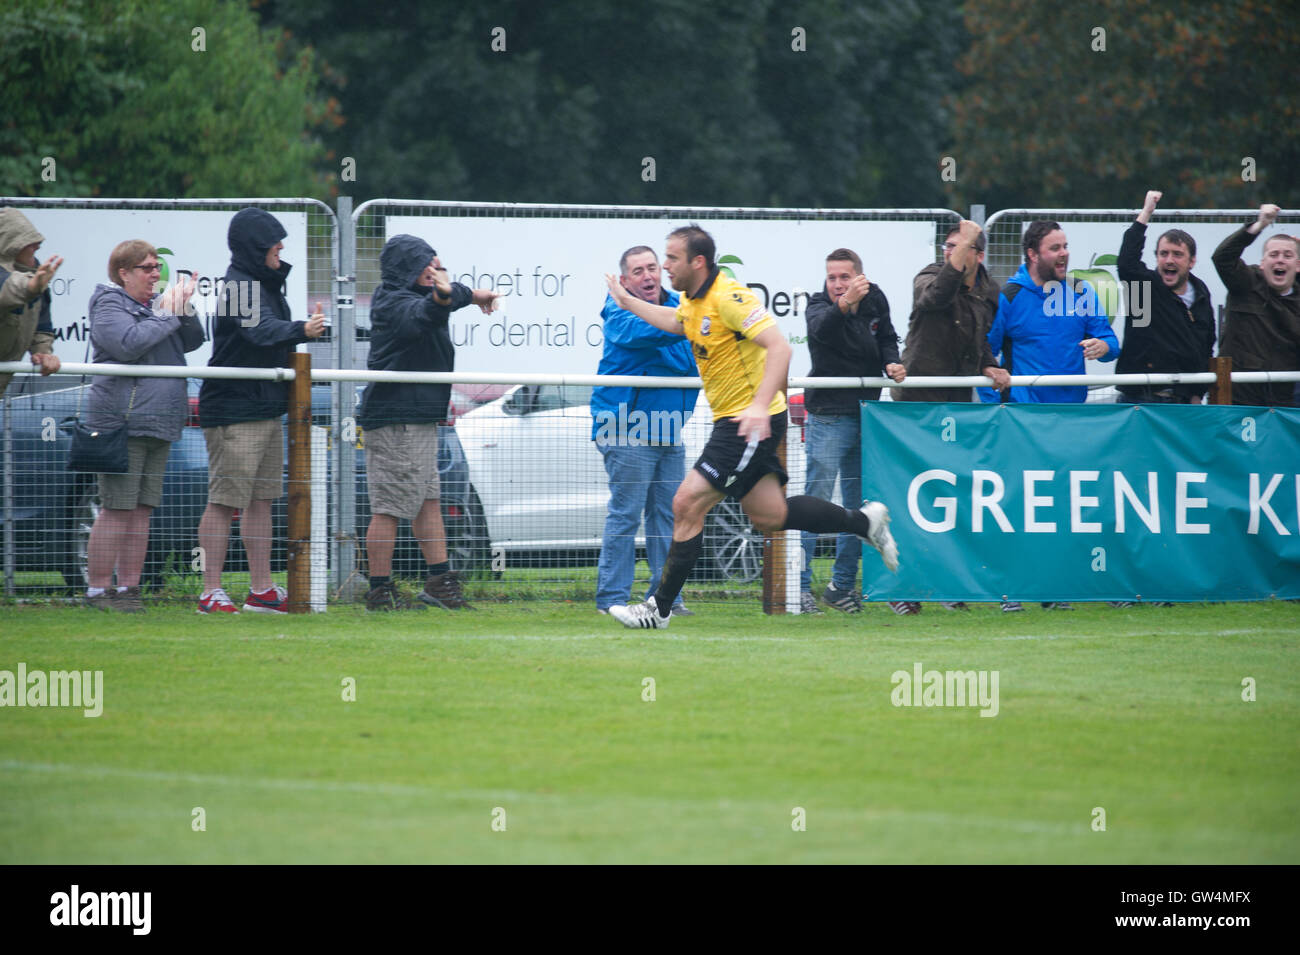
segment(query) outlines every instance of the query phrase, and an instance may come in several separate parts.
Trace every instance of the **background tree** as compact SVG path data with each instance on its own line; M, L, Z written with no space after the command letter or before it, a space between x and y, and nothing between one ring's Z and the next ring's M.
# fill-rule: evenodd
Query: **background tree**
M1294 206L1300 199L1300 103L1293 66L1300 39L1300 18L1294 5L1261 3L1256 0L1220 0L1212 4L1104 0L1090 5L1045 7L1030 0L983 0L965 5L965 21L973 41L959 61L968 84L952 99L954 118L950 151L957 161L957 180L947 189L951 203L986 202L990 209L1016 207L1137 207L1149 187L1165 190L1164 207L1256 207L1266 200Z
M937 157L948 128L943 98L954 80L964 27L945 2L904 0L870 12L847 0L815 0L794 4L763 0L743 5L673 0L642 6L614 0L463 3L441 0L416 5L378 4L359 19L343 0L274 0L260 7L265 23L286 29L319 52L348 121L325 136L337 168L344 156L356 161L356 180L338 186L360 200L377 196L522 201L728 205L917 205L942 200ZM645 179L647 157L654 160L654 181Z
M11 0L0 14L0 88L4 106L0 119L0 194L41 195L179 197L325 194L324 151L316 132L339 119L335 105L317 95L312 53L302 49L285 63L279 35L262 29L245 3L180 0L161 5L134 0L76 0L54 5L35 0ZM42 159L55 159L55 180L42 180ZM192 30L203 27L202 50Z

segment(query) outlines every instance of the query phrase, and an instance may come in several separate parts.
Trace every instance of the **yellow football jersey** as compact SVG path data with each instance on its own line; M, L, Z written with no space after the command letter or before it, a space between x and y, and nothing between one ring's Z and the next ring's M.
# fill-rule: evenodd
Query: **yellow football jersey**
M752 338L777 324L751 290L715 269L693 299L682 294L676 315L690 341L714 420L736 415L752 403L765 371L766 349L754 343ZM770 403L769 414L778 414L787 408L783 390L778 390Z

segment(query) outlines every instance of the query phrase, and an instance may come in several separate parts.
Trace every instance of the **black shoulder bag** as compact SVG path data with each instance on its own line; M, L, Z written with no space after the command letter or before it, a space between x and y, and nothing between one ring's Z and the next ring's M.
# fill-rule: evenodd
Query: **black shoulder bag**
M86 376L82 375L82 393L78 395L77 411L71 426L71 442L66 470L77 472L121 474L128 472L128 431L126 425L133 403L138 380L133 385L123 426L115 430L93 429L80 421L81 401L85 391ZM86 354L88 360L90 347L88 336Z

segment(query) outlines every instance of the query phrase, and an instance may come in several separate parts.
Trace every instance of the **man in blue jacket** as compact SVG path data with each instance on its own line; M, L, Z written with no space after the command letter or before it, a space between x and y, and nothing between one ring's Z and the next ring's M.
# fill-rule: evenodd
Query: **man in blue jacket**
M1086 281L1067 278L1069 252L1065 234L1056 221L1032 221L1022 239L1025 261L1017 273L1002 287L997 313L987 338L994 355L1003 355L1003 366L1013 375L1068 375L1085 373L1085 359L1109 362L1117 359L1120 347L1094 289ZM1087 386L1032 387L1011 387L1010 401L1025 403L1078 403L1086 401ZM983 402L996 402L999 396L990 388L979 389Z
M438 468L439 424L446 419L451 385L373 382L365 390L356 422L364 429L368 485L372 515L366 541L370 588L365 600L369 611L423 609L397 590L391 579L391 564L399 518L409 520L426 562L427 578L419 597L424 604L445 609L472 609L463 594L459 578L450 568L441 510ZM367 365L370 370L454 372L454 350L449 331L450 312L474 303L488 313L496 307L497 292L471 288L450 281L434 249L421 238L403 234L388 239L380 253L381 284L372 297L370 350Z
M635 570L635 537L643 515L650 580L645 599L657 589L671 540L673 524L672 500L686 473L682 429L696 406L698 388L594 387L590 404L593 416L592 436L604 460L611 494L598 566L596 605L601 614L628 603ZM602 311L604 348L598 374L652 376L694 376L698 375L689 340L660 330L620 307L608 293ZM620 284L634 296L652 304L676 308L679 295L662 288L658 258L648 246L637 246L626 251L620 259ZM679 598L672 608L673 615L690 615Z
M205 379L199 394L199 413L209 455L209 500L197 531L204 558L204 589L199 600L199 613L239 613L220 584L234 511L241 510L240 529L250 569L250 592L242 607L246 612L287 613L287 593L270 579L271 501L283 494L283 429L280 418L287 412L289 383L238 379ZM231 254L214 327L211 366L270 368L286 367L297 344L322 336L326 320L320 308L306 321L292 321L284 289L291 266L279 258L287 231L270 213L252 206L234 214L227 233Z
M1002 363L1011 375L1084 375L1086 360L1115 361L1120 347L1094 289L1087 281L1070 279L1067 274L1069 254L1065 233L1056 221L1040 220L1032 222L1021 239L1025 260L1018 272L1002 287L997 312L987 338L994 355L1002 355ZM1081 403L1086 401L1088 386L1015 387L1010 388L1010 401L1025 403ZM979 389L982 402L996 402L999 394L988 387ZM1044 602L1044 609L1072 610L1067 602ZM1017 601L1003 601L1003 612L1023 609Z

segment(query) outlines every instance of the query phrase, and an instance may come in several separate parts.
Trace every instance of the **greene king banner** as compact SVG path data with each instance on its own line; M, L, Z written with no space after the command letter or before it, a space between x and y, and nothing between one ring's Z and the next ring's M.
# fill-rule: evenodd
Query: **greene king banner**
M1300 410L1228 406L1103 405L960 405L864 402L862 406L864 495L887 503L902 562L897 577L875 560L864 560L864 588L872 599L953 600L1239 600L1300 597Z

